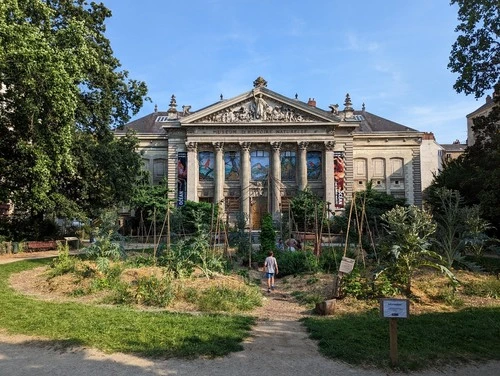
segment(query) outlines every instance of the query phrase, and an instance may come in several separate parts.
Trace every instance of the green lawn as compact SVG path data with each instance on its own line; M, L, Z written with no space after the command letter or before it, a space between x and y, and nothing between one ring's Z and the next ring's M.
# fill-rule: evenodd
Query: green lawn
M500 359L500 307L467 309L458 312L421 314L398 320L398 341L399 367L403 370L415 370L443 364L454 364L461 361ZM303 321L314 339L319 341L320 350L325 356L352 364L388 368L390 363L389 356L389 320L381 318L378 310L369 312L321 318L308 318Z
M228 315L200 315L178 314L163 312L141 312L126 308L104 307L72 303L58 303L39 301L19 294L9 287L8 278L13 273L47 264L49 260L30 260L0 266L0 327L12 333L41 336L58 341L64 345L81 345L97 348L107 352L126 352L149 356L172 357L221 356L230 352L242 350L241 341L248 336L255 319L246 316Z

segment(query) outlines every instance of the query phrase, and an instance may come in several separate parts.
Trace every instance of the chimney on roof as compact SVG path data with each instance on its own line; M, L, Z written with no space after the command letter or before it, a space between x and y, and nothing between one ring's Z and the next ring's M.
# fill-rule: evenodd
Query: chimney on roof
M310 99L312 98L309 98L307 105L314 107L316 107L316 102L314 98Z
M435 136L434 136L433 132L424 132L422 139L425 140L435 140Z
M487 95L486 100L487 105L488 104L492 102L492 97L489 95Z

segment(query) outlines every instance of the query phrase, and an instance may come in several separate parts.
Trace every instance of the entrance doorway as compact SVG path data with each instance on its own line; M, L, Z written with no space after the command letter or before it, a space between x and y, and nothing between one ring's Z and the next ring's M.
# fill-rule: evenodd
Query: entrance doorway
M251 228L252 230L256 230L260 229L261 220L263 215L268 212L267 203L267 197L259 196L260 197L255 197L251 199Z

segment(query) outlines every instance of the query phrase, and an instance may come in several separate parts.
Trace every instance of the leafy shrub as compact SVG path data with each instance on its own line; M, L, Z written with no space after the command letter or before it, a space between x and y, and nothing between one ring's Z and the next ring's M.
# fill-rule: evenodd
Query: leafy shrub
M262 251L267 254L270 251L275 251L276 245L276 236L273 225L273 221L271 213L266 213L262 218L261 223L260 242Z
M343 252L341 250L334 247L329 247L324 249L323 249L320 255L319 262L318 260L320 270L321 270L327 273L337 271L340 265L340 260L341 262Z
M175 298L175 292L172 284L170 278L165 277L163 278L158 278L154 276L143 277L138 280L135 295L135 302L138 304L143 304L147 306L165 307Z
M477 263L481 269L489 273L494 274L499 274L500 272L500 258L490 257L486 257L466 256L465 258L467 261Z
M366 278L362 276L358 268L355 268L352 272L343 276L342 281L342 295L348 295L356 298L357 299L364 299L368 298L371 294L371 281Z
M134 296L127 283L118 283L114 286L112 295L104 300L105 303L116 304L130 305L136 302Z
M395 280L395 276L401 282L404 292L407 296L411 295L411 286L413 276L418 269L431 267L438 270L445 274L452 281L457 281L450 270L443 265L443 258L438 254L430 250L430 238L436 229L436 224L434 223L430 214L424 210L412 205L408 207L397 207L387 212L380 217L385 221L384 226L387 233L386 239L392 246L390 253L392 260L378 273L386 273L391 280Z
M69 255L69 246L60 242L57 242L58 256L54 258L50 265L50 268L47 274L49 278L51 278L73 272L76 270L77 263L77 259Z
M123 268L122 264L116 263L108 266L104 274L97 273L97 272L89 267L85 270L92 276L98 276L91 281L90 289L89 287L90 292L114 289L116 285L120 283L119 279L122 272ZM96 266L99 271L99 267L97 264Z
M129 257L127 261L127 265L134 268L153 266L156 265L156 261L154 256L146 254L147 255L138 255L133 257Z
M393 296L401 292L393 286L392 282L387 275L380 275L376 280L369 270L363 270L357 267L349 274L344 275L342 282L342 295L346 296L347 295L360 299L380 298L383 297Z
M162 256L158 258L158 265L164 267L177 278L187 277L192 274L195 266L195 256L193 247L190 247L185 240L180 240L168 251L161 251Z
M118 234L117 217L116 213L104 213L99 219L100 225L96 229L97 234L96 241L86 248L86 254L89 259L96 260L97 269L104 274L110 266L110 260L118 260L125 257L123 246L117 241L122 236Z
M296 275L301 273L310 272L317 272L319 269L318 258L311 252L308 251L304 252L281 252L276 255L278 263L279 268L279 272L278 277L283 277L289 275Z

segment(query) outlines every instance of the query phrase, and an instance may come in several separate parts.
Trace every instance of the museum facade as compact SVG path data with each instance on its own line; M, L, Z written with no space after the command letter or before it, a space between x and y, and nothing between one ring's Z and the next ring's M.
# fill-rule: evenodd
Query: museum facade
M318 108L313 98L306 102L284 96L267 88L267 82L260 77L254 81L252 89L234 98L220 100L197 111L191 111L191 106L185 105L178 110L175 95L171 99L169 110L162 112L157 111L131 122L115 132L119 136L132 129L140 140L139 149L145 167L150 173L152 183L157 184L166 179L171 197L180 207L188 200L217 204L231 218L236 218L237 213L244 213L254 228L258 228L262 215L268 211L277 219L281 213L288 211L290 200L301 190L309 189L327 202L331 213L343 211L354 192L365 189L367 182L372 181L373 188L407 200L407 204L422 204L420 150L423 133L372 114L363 108L358 111L354 110L348 93L342 109L337 105L331 105L328 110Z

